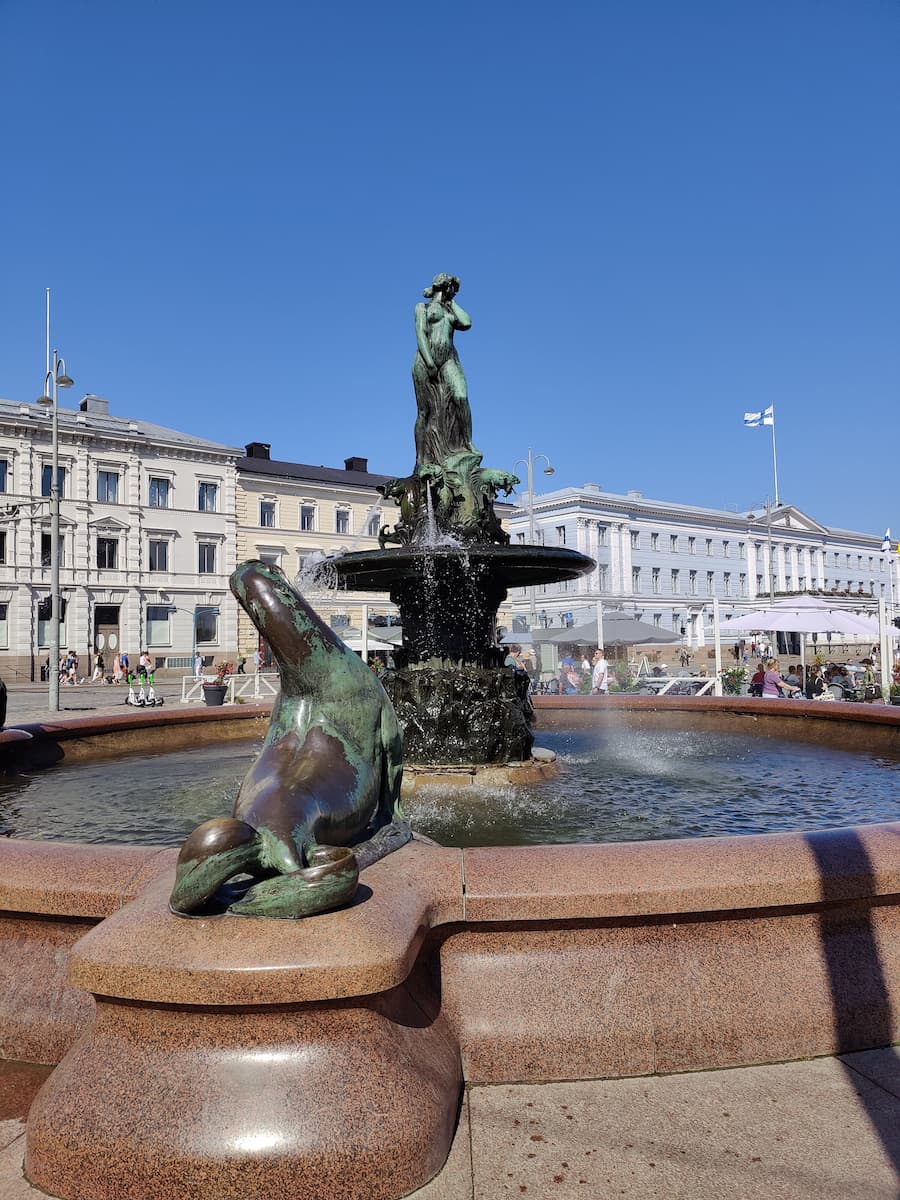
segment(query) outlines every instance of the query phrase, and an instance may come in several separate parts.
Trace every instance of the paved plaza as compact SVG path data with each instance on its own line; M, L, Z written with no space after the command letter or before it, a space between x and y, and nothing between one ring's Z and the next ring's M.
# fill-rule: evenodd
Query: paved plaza
M449 1159L441 1174L414 1194L417 1200L500 1200L508 1198L567 1200L622 1197L637 1200L897 1200L900 1157L900 1056L895 1048L787 1064L605 1081L474 1087L467 1092ZM0 1197L4 1200L35 1200L43 1194L23 1180L24 1120L35 1093L49 1069L0 1062Z

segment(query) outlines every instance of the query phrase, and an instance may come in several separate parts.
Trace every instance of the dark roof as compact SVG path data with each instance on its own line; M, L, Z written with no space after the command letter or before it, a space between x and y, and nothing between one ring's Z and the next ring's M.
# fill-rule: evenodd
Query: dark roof
M274 476L291 479L338 484L352 484L373 489L389 480L391 476L367 472L289 462L256 457L244 456L237 459L236 465L238 472Z

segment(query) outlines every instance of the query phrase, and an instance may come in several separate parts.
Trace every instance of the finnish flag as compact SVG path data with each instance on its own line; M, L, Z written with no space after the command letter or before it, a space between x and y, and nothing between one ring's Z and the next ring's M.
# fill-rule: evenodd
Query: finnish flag
M888 527L885 532L881 548L883 552L889 552L891 548L891 534L890 527Z
M757 427L761 425L774 425L774 405L771 405L763 411L759 412L744 412L744 423L746 427Z

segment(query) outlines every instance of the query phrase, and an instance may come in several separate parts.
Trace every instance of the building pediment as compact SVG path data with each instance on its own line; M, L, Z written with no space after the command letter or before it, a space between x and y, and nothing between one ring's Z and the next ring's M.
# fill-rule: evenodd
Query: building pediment
M90 529L95 533L104 534L108 533L114 535L129 531L130 526L113 517L102 517L88 523Z
M771 519L772 528L781 530L790 529L795 531L828 535L828 529L797 508L788 505L780 507L772 512Z

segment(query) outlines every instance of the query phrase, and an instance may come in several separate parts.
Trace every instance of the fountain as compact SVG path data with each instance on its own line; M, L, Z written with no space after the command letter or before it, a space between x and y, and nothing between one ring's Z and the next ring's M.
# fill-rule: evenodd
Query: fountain
M411 476L391 480L378 490L399 504L399 521L379 531L380 550L347 553L328 559L325 569L352 590L388 592L401 613L402 645L394 655L396 667L383 678L404 733L404 758L411 764L491 764L528 759L534 742L529 723L528 681L502 665L505 653L496 643L496 617L508 589L573 579L594 569L593 559L565 547L511 546L493 507L498 494L508 494L520 481L508 472L482 467L482 455L474 445L466 380L453 342L454 332L469 330L472 320L458 304L459 278L439 273L415 310L417 348L412 371L418 413L415 425L416 462Z

